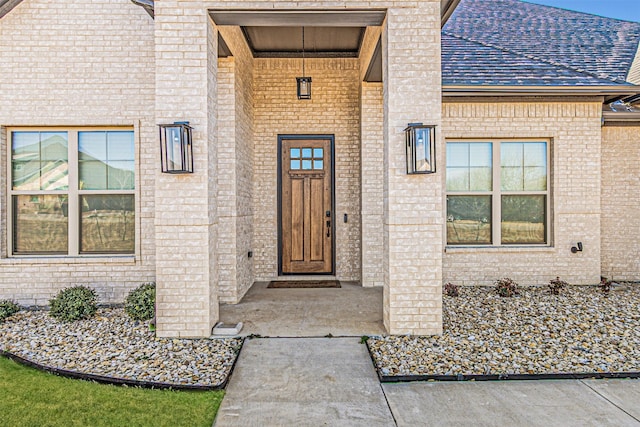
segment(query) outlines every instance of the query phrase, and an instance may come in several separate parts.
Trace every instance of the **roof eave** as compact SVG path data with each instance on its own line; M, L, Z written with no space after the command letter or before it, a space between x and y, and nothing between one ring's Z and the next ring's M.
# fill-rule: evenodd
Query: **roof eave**
M154 0L131 0L133 4L143 7L146 12L153 18L154 18Z
M623 112L603 111L602 116L604 123L629 123L631 122L640 123L640 112Z
M441 0L441 27L445 27L444 26L455 10L461 0Z
M451 16L460 2L462 0L441 0L441 27L443 27ZM133 3L142 7L148 12L150 16L154 17L154 0L131 0ZM3 0L6 1L22 1L20 0Z
M502 97L525 96L604 96L606 102L628 96L640 94L640 86L632 85L613 85L591 86L500 86L478 85L442 85L442 97L464 97L483 96Z
M0 0L0 19L6 15L18 5L23 1L21 0ZM154 17L154 0L130 0L135 4L139 6L143 7L152 18Z
M0 19L4 17L7 14L14 8L23 1L21 0L0 0Z

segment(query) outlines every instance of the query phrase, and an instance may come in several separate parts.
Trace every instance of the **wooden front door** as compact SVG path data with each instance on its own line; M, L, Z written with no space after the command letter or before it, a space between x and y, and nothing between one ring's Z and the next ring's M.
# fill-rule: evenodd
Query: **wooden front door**
M333 203L332 137L302 138L280 137L280 181L281 189L280 244L281 274L304 274L308 273L325 274L333 274L333 240L334 226Z

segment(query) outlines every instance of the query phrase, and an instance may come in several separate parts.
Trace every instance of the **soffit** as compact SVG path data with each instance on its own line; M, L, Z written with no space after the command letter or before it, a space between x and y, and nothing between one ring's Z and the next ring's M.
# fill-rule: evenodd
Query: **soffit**
M355 9L351 10L345 9L338 10L320 10L316 11L300 10L265 11L261 10L237 10L211 11L210 15L217 25L256 26L289 26L293 23L302 26L310 26L314 25L321 26L376 26L381 25L386 13L385 11L372 9L362 10ZM440 8L442 25L444 25L459 4L461 0L441 0Z
M570 86L502 86L480 85L442 85L442 97L520 97L527 96L560 97L583 96L603 96L605 103L610 103L618 100L627 98L640 93L640 86L630 85Z
M210 11L210 16L217 25L240 26L254 57L299 57L303 56L310 57L357 57L366 27L382 25L386 14L386 10L325 10L311 11L285 10L275 11L253 10L229 10L219 11ZM304 30L304 47L303 44L303 28Z
M285 10L275 11L253 10L242 10L210 11L210 16L217 25L225 25L249 27L253 26L272 27L289 27L293 26L302 27L355 27L378 26L382 24L386 14L386 10L365 10L346 9L342 10L320 10L316 11L302 10Z
M220 34L219 32L218 34L218 57L223 58L233 56L228 46L225 41Z
M364 81L369 82L383 82L382 69L382 58L381 39L378 39L378 41L370 62L367 70L364 77Z
M640 107L628 102L620 101L603 105L603 118L606 124L625 122L630 122L635 124L640 123Z
M365 27L313 27L304 27L304 52L306 57L333 57L338 56L357 57ZM303 27L280 27L246 26L241 28L255 57L301 57L303 50Z

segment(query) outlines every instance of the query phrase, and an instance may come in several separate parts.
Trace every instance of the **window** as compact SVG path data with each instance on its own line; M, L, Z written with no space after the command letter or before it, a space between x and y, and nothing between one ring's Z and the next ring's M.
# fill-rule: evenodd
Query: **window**
M323 159L324 157L323 148L291 148L290 155L290 170L323 170Z
M446 180L447 200L447 245L506 245L545 244L549 243L548 230L549 207L548 174L548 141L515 141L495 140L497 141L447 142Z
M10 244L12 254L52 254L67 255L90 254L133 254L135 245L134 171L134 136L131 130L72 129L58 130L16 130L10 130L11 169L10 188L11 223Z

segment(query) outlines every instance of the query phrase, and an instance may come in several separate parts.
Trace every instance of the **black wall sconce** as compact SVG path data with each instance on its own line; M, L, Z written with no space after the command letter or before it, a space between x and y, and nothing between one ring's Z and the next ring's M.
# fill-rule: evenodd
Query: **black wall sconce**
M583 246L582 242L577 242L576 244L572 244L571 251L573 253L582 252L583 250Z
M430 174L436 172L435 157L435 125L424 125L421 123L409 123L407 128L405 129L406 149L407 174Z
M193 173L192 133L192 129L187 121L182 122L175 122L172 124L159 124L160 136L161 162L162 173L178 174Z

